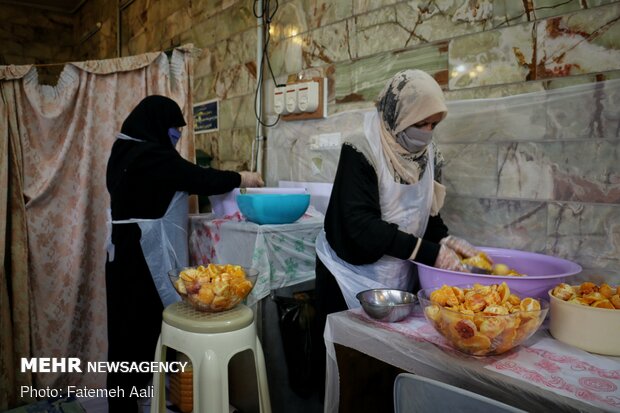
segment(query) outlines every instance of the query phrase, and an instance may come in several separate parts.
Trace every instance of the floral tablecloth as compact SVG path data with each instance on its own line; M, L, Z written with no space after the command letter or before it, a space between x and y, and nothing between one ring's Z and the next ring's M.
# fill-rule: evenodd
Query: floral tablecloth
M252 305L270 294L271 290L297 284L315 278L315 240L323 225L323 216L318 213L314 215L305 215L293 224L269 225L260 225L247 221L238 213L234 215L216 219L212 214L191 215L189 221L189 243L190 265L232 263L255 268L260 272L257 282L245 303Z
M562 343L552 338L546 329L542 328L522 345L511 351L498 356L486 357L475 357L466 355L456 350L428 324L418 309L416 314L398 323L381 323L371 319L360 309L356 309L329 315L325 332L325 341L328 352L326 398L326 412L338 411L338 372L333 343L345 345L405 370L471 389L474 385L476 392L529 411L557 411L620 412L620 358L592 354Z

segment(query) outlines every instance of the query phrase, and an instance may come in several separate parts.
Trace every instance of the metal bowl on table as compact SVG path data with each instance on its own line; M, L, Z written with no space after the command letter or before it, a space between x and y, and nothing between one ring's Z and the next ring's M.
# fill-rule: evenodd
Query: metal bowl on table
M412 313L417 301L414 294L406 291L394 289L371 289L360 292L356 296L367 315L376 320L384 322L397 322L401 321L407 317Z

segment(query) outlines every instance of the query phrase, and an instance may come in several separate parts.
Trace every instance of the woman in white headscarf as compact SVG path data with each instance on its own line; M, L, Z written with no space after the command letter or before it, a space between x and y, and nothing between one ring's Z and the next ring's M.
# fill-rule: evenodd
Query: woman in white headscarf
M413 260L446 269L465 270L457 253L462 257L473 256L479 252L466 241L450 236L439 214L445 195L445 187L439 183L442 158L432 140L433 129L446 117L447 109L441 88L431 76L420 70L405 70L394 75L381 92L376 103L377 110L365 115L364 132L346 139L342 147L337 171L325 219L324 230L317 239L317 299L327 305L327 313L359 306L354 294L365 289L387 287L412 291L416 286Z
M439 214L445 195L445 187L440 184L440 168L443 160L432 140L433 129L446 117L447 109L441 88L431 76L420 70L405 70L393 76L378 97L375 110L365 115L364 132L345 139L342 149L322 233L317 238L316 290L318 317L318 331L322 333L326 314L360 306L355 297L357 292L371 288L394 288L412 291L416 290L417 278L412 260L446 269L464 270L459 257L469 257L479 252L464 240L450 236Z

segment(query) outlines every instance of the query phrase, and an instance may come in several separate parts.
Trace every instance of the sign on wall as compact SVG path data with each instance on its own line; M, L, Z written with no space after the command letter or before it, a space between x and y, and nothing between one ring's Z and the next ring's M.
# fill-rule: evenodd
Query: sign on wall
M209 132L218 131L219 103L220 102L216 99L211 100L198 103L193 106L194 126L194 133L197 134Z

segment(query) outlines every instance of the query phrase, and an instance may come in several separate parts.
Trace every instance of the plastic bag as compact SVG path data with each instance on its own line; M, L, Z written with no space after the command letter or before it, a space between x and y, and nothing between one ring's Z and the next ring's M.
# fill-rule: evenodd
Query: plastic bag
M282 338L290 386L294 393L303 398L307 398L318 390L318 384L324 382L317 377L319 370L314 359L317 346L322 343L313 343L313 332L316 327L316 314L314 290L293 293L293 297L274 296L278 312L280 330Z

